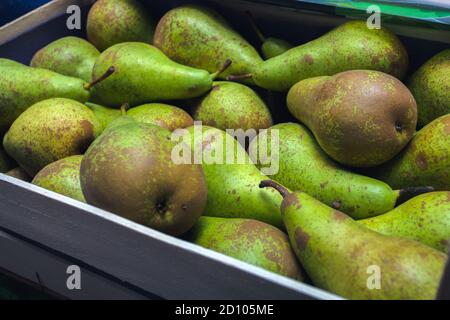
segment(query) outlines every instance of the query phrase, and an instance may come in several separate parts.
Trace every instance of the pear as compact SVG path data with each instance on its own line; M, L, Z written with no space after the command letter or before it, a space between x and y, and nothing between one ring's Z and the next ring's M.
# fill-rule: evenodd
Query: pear
M185 237L185 239L201 246L232 257L247 263L251 264L296 280L303 281L304 277L302 270L290 245L287 235L278 229L270 225L255 220L247 219L235 219L208 217L202 216L195 226L191 229Z
M63 75L79 78L87 82L91 81L92 70L96 60L100 53L94 46L87 41L81 38L69 36L54 41L38 51L33 57L30 64L33 67L48 69Z
M343 24L317 39L289 50L258 65L250 76L257 85L263 88L275 91L286 92L296 83L304 79L320 76L330 76L347 70L362 69L378 70L392 75L400 79L404 76L408 65L408 56L404 47L398 38L385 28L377 29L368 29L365 21L352 21Z
M173 131L179 128L185 128L190 126L194 124L192 117L184 110L174 106L165 104L157 103L150 103L135 107L127 111L127 115L132 118L138 122L148 123L160 126L169 130L169 131Z
M418 185L426 185L431 186L438 190L446 191L450 190L450 114L439 117L431 122L420 130L413 138L406 148L396 157L391 161L369 172L372 176L385 182L395 188L400 188Z
M429 193L417 196L387 213L380 216L357 221L366 227L383 234L401 237L415 240L441 251L447 253L449 248L450 240L450 191L443 191Z
M265 37L264 35L258 26L251 13L248 10L247 13L251 25L262 44L261 51L263 56L265 60L278 56L293 48L292 44L285 40L273 37Z
M241 218L258 220L272 225L279 228L283 228L279 206L282 200L279 194L271 190L262 190L258 188L259 180L268 178L258 170L251 160L243 147L234 137L221 130L207 126L196 125L175 132L176 136L172 139L179 141L173 152L174 156L180 156L176 161L182 163L194 162L202 164L208 188L208 197L204 215L209 216L228 218ZM187 150L186 145L190 146Z
M79 155L84 153L91 143L100 133L99 129L100 125L94 114L89 108L78 102L73 100L62 98L55 98L44 100L35 104L29 108L17 118L4 138L4 148L30 176L34 176L47 165L60 159L73 155Z
M272 124L272 117L268 108L262 99L250 88L242 84L230 82L214 82L212 90L202 98L194 109L193 114L194 120L201 121L205 125L215 127L222 130L233 129L241 129L245 130L252 129L258 130L270 127Z
M341 164L357 167L370 167L382 164L391 159L403 149L410 140L415 132L417 120L417 107L414 98L406 86L395 78L382 72L366 70L353 70L340 73L330 77L326 76L303 80L293 86L288 93L287 102L289 111L312 131L319 144L328 155Z
M83 102L87 101L90 95L89 91L84 88L85 83L82 79L64 76L49 70L29 67L17 62L0 58L0 92L3 92L0 96L0 133L6 132L10 126L19 115L29 107L35 103L48 98L59 97L64 97Z
M291 244L299 260L314 284L321 288L351 299L434 299L448 258L446 254L415 241L407 239L383 235L377 232L370 230L341 212L329 207L303 192L291 193L283 187L273 181L268 180L261 183L261 187L275 187L283 196L282 213Z
M418 69L410 78L408 85L417 102L418 108L418 125L421 127L439 117L450 113L450 80L449 76L450 72L450 49L447 49L434 56Z
M222 79L232 74L241 74L252 73L256 67L262 60L257 51L242 37L234 30L230 26L218 13L210 9L204 7L191 5L189 6L182 6L174 9L165 14L158 23L155 33L154 40L154 45L162 50L168 57L177 62L186 65L197 68L204 69L210 72L214 72L220 68L226 59L230 59L234 63L222 75Z
M121 110L119 109L106 107L93 103L88 102L84 104L91 109L94 113L100 124L100 131L102 132L109 124L122 115Z
M36 185L49 190L66 196L82 202L86 202L81 189L80 180L80 168L83 157L82 155L74 155L76 156L67 157L52 163L43 168L33 179L32 183Z
M31 182L32 178L21 168L19 167L17 167L5 173L7 175L26 182Z
M10 158L3 148L3 147L0 143L0 173L4 173L10 170L15 167L14 160Z
M207 190L203 171L201 166L196 164L177 164L172 161L171 152L175 145L171 140L171 132L158 126L145 123L139 123L127 116L122 116L111 123L102 134L88 149L81 164L80 175L81 185L84 196L88 203L120 215L125 218L169 234L179 236L186 232L195 224L202 213L206 204Z
M154 30L154 22L152 18L147 12L146 8L138 0L98 0L92 7L89 12L87 22L87 34L88 40L92 43L101 51L102 51L118 43L134 41L150 43L152 42Z
M211 75L206 71L181 65L171 60L155 47L148 44L136 42L129 42L115 45L104 51L96 61L93 71L93 78L97 78L110 68L114 68L114 73L107 79L95 85L93 93L93 102L112 107L118 107L126 102L133 106L153 101L188 99L202 95L211 89L214 78L232 62L226 61L220 70Z
M300 124L288 123L281 123L259 133L258 137L253 140L249 148L249 154L255 158L259 156L258 152L266 152L256 161L259 168L264 168L266 157L270 157L273 161L277 161L279 165L278 171L271 175L272 179L292 190L305 192L327 205L344 212L356 219L361 219L376 216L390 211L397 205L420 193L432 191L431 188L424 187L410 188L399 190L394 190L384 182L352 172L329 158L318 145L310 131ZM271 142L275 132L278 137L277 144Z

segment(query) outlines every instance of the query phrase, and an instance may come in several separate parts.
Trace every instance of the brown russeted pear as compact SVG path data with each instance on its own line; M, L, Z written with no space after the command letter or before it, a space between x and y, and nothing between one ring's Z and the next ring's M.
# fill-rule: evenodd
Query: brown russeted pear
M134 41L149 43L152 42L155 27L153 19L148 13L147 9L137 0L98 0L89 11L87 23L87 36L90 42L94 44L100 51L102 51L118 43Z
M261 181L261 187L272 187L276 189L283 195L282 210L283 220L289 235L290 242L300 262L313 282L316 286L350 299L431 299L435 298L448 256L444 253L413 240L383 235L367 228L336 209L329 207L303 192L291 193L279 184L271 180Z
M450 113L450 49L447 49L434 56L418 69L410 78L408 85L417 102L418 108L418 125L421 127L439 117Z
M158 23L155 33L154 41L154 45L162 50L168 57L177 62L186 65L197 68L204 69L210 72L214 72L220 68L226 59L231 59L232 65L221 76L222 79L231 74L242 74L254 72L257 65L263 61L256 50L227 23L217 12L205 7L189 5L176 8L165 14Z
M111 123L102 134L89 148L85 154L81 166L81 185L85 198L88 203L112 212L139 223L169 234L179 236L189 230L203 213L207 197L207 189L203 171L201 165L193 164L176 164L172 159L172 150L176 145L171 139L171 132L158 126L145 123L139 123L127 116L122 116Z
M80 168L83 157L82 155L76 155L70 157L64 158L50 164L43 168L33 179L32 183L48 190L61 194L79 201L86 202L81 189L80 180Z
M192 118L187 112L180 108L170 105L159 103L149 103L129 109L127 112L128 116L139 122L154 124L167 129L170 131L173 131L179 128L185 128L195 124Z
M408 55L400 40L392 33L385 28L377 29L369 29L365 21L350 21L338 27L315 40L291 49L284 53L257 65L251 77L258 86L269 90L286 92L296 83L305 79L321 76L330 76L348 70L363 69L376 70L390 74L400 79L404 76L408 65Z
M76 101L63 98L54 98L41 101L35 104L29 108L17 118L4 138L4 148L30 176L34 176L43 168L47 165L60 159L73 155L79 155L84 153L91 143L100 133L99 129L100 125L93 112L86 106Z
M401 188L418 185L426 185L431 186L438 190L446 191L450 190L450 114L439 117L431 122L420 130L416 134L406 148L392 160L368 173L376 178L386 182L394 188Z
M280 55L293 48L293 45L287 41L279 38L271 37L266 37L258 26L252 14L248 11L245 13L248 15L250 23L255 32L262 44L261 51L263 56L266 60Z
M221 253L262 268L300 281L304 281L304 276L302 270L290 245L289 240L286 234L278 229L265 223L250 219L226 218L209 217L203 216L199 220L195 226L186 234L185 239L201 246Z
M38 51L33 57L30 64L33 67L51 70L60 74L82 79L87 82L91 82L92 71L94 64L100 53L91 43L81 38L70 36L54 41Z
M293 86L288 93L287 102L289 111L312 131L319 144L328 155L341 164L357 167L370 167L382 164L391 159L402 150L414 135L417 121L417 107L414 98L406 86L397 79L387 74L378 71L364 70L353 70L340 73L333 76L324 76L303 80Z
M113 67L114 73L109 77L93 87L93 102L112 107L119 107L125 102L133 106L156 101L187 99L197 97L207 92L211 89L214 79L230 65L231 61L224 59L222 67L212 74L205 70L197 69L179 64L171 60L157 48L149 44L137 42L127 42L114 45L102 53L96 62L93 71L93 79L97 78Z
M21 167L17 167L5 173L7 175L23 181L30 182L32 181L32 177L30 177Z
M113 73L114 69L110 68L102 75L89 83L77 78L65 76L49 70L30 67L14 61L0 58L0 85L0 125L0 134L6 132L17 117L29 107L36 103L46 99L55 98L66 98L78 101L84 103L90 98L90 89L98 83L105 79Z
M367 219L357 221L366 227L383 234L412 239L447 253L450 245L450 191L439 191L420 195L408 201L389 212L379 216Z
M250 88L240 83L226 82L219 81L214 83L211 91L200 99L193 111L193 116L195 120L200 121L205 125L211 126L222 130L233 129L241 129L245 130L252 129L258 130L267 128L272 125L272 117L270 112L264 101L259 97L257 93Z
M250 155L255 156L260 152L264 151L256 162L259 168L265 168L266 157L279 164L277 172L269 177L294 191L302 191L322 202L349 215L355 219L363 219L379 215L390 211L397 205L421 193L432 191L432 188L424 187L409 188L398 190L394 190L387 184L381 181L352 172L331 159L325 154L317 143L312 134L307 128L299 124L291 123L283 123L273 126L269 130L260 132L258 136L252 140L249 149ZM278 139L272 143L272 136Z
M283 225L281 220L280 211L281 196L273 190L263 190L258 188L259 180L267 178L253 163L240 142L236 141L234 137L221 130L206 126L195 125L175 132L180 142L174 150L174 157L179 156L178 163L202 163L208 188L208 197L204 215L228 218L243 218L261 221L282 229ZM190 145L187 150L185 144Z

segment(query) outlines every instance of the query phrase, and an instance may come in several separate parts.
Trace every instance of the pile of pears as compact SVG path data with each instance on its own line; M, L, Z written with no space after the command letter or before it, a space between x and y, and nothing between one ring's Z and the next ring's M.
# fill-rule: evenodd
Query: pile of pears
M28 65L0 57L0 172L105 210L140 224L292 279L307 283L349 299L435 299L448 255L450 230L450 49L440 52L416 70L408 70L408 52L398 37L387 29L369 29L364 21L346 22L312 41L298 45L273 37L265 38L251 12L244 12L263 44L258 50L238 33L214 9L191 5L174 8L158 19L138 0L98 0L90 9L86 26L87 40L69 36L57 40L37 51ZM286 106L272 106L267 97L271 90L286 94ZM285 107L297 122L274 123L273 115ZM255 134L245 141L237 140L230 130L254 130ZM268 163L277 164L275 172L266 171Z

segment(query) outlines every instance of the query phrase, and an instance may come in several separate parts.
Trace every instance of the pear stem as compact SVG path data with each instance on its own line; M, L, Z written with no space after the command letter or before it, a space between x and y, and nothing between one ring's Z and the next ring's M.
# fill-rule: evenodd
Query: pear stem
M232 60L231 59L227 59L220 69L211 75L212 80L214 80L227 69L231 66L232 62Z
M115 72L115 67L113 66L111 66L103 75L96 79L95 79L89 83L87 83L83 86L85 90L89 90L93 87L100 82L101 82L106 79L110 76Z
M263 43L266 41L266 37L265 37L256 23L254 18L250 11L246 11L246 13L249 19L251 25L256 34L262 43Z
M252 74L250 73L245 73L247 74L235 75L231 75L227 77L226 76L226 80L230 81L234 81L246 79L252 78Z
M259 187L262 188L271 187L278 191L284 199L289 193L289 191L284 187L280 184L272 180L265 180L260 182Z
M401 204L420 194L431 192L435 190L434 187L429 186L426 186L422 187L409 187L398 190L399 194L396 202L396 206Z
M127 111L130 107L129 103L123 103L125 104L121 105L120 109L122 117L123 116L125 116Z

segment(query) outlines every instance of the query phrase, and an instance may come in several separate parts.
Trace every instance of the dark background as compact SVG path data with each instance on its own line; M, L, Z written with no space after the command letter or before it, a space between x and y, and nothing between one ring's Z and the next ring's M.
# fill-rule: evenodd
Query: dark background
M7 23L42 5L51 1L47 0L0 0L0 27Z

